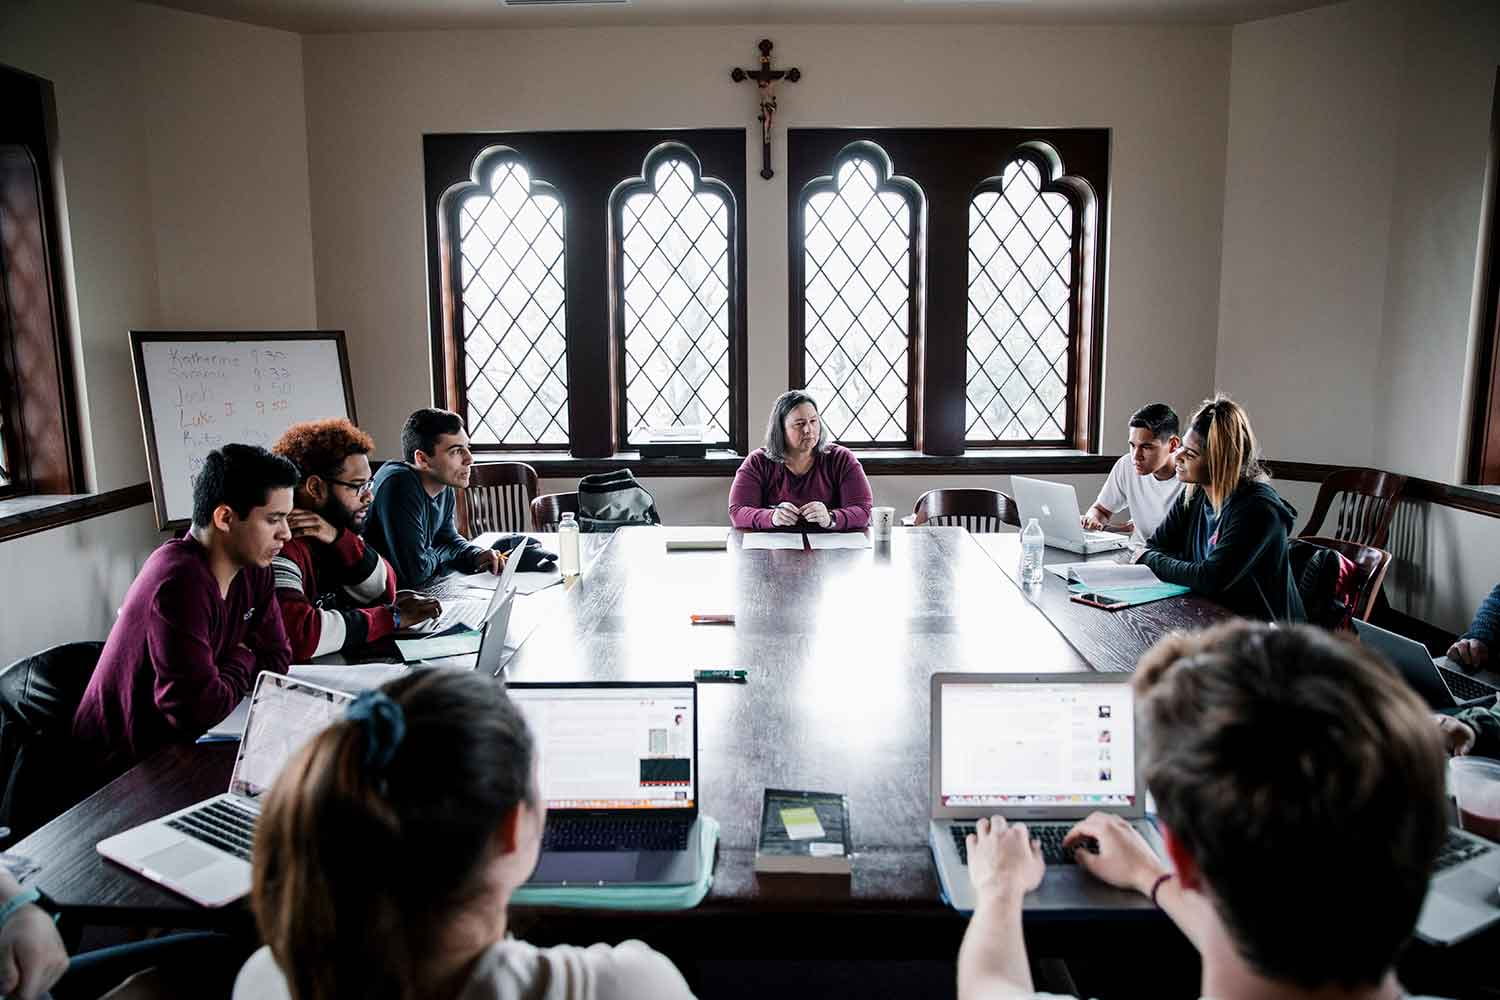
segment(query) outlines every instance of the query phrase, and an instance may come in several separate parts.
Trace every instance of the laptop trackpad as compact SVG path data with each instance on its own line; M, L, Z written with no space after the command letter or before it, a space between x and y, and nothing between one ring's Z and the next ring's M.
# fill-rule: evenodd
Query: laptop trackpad
M613 851L609 852L544 852L530 881L534 883L600 883L635 882L639 853L634 851Z
M143 857L140 863L142 867L165 878L181 879L222 860L224 855L206 849L189 840L183 840Z

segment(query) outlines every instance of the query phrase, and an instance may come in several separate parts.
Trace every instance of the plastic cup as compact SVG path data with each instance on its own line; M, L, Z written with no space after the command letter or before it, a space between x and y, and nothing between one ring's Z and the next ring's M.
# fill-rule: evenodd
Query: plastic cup
M871 518L872 537L876 540L889 540L892 534L895 513L894 508L886 506L872 507Z
M1466 831L1490 840L1500 842L1500 762L1483 758L1461 757L1450 760L1448 770L1449 788L1456 801L1460 827Z

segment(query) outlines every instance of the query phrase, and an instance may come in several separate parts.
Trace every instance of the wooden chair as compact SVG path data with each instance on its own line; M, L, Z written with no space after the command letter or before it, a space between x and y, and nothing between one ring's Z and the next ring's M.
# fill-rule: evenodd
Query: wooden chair
M1406 482L1405 476L1373 469L1349 468L1331 473L1322 483L1310 518L1298 537L1317 536L1355 542L1364 546L1383 547L1387 544L1390 527ZM1336 519L1331 531L1323 532L1324 521L1337 499L1338 505Z
M1391 553L1383 549L1343 539L1319 536L1301 536L1303 541L1335 550L1351 561L1357 568L1358 573L1356 594L1351 611L1353 616L1363 621L1370 621L1382 589L1383 581L1392 559Z
M1000 491L981 488L950 488L930 490L923 494L915 504L910 524L916 526L927 524L943 526L961 526L974 533L994 533L1000 531L1003 524L1021 528L1019 511L1012 497Z
M563 514L568 513L578 514L578 492L571 492L547 494L535 497L531 502L531 510L532 530L539 532L555 532Z
M458 514L460 531L470 538L488 532L525 532L528 527L529 507L538 490L538 475L530 465L519 462L475 463L471 468L470 484L461 495Z

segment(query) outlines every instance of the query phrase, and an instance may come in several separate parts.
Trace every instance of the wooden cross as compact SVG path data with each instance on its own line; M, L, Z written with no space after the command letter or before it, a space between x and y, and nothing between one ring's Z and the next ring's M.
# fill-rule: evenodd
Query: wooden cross
M761 54L759 69L748 71L737 66L731 72L731 79L737 83L750 79L756 82L760 95L760 114L758 118L762 126L763 156L762 178L769 179L774 175L770 165L770 137L773 120L777 107L774 85L783 78L790 82L797 82L802 75L797 67L786 70L772 70L770 66L773 43L768 39L762 39L758 46Z

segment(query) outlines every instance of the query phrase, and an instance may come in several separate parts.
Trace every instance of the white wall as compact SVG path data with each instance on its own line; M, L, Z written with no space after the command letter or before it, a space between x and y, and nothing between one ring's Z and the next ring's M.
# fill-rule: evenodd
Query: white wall
M91 486L102 492L146 480L146 466L127 340L130 328L309 328L316 325L300 38L292 34L134 4L88 0L51 0L47 3L0 3L0 62L49 79L55 88L66 229L66 302L81 382ZM54 642L103 637L134 573L159 538L148 505L0 545L0 602L8 611L0 634L0 663Z
M754 427L787 383L787 257L783 133L773 143L775 179L760 180L752 90L728 81L728 68L746 63L760 37L775 39L777 60L804 70L802 82L783 88L778 126L1106 125L1114 130L1104 420L1123 442L1125 417L1142 401L1163 398L1182 405L1206 392L1213 378L1229 52L1227 29L803 26L401 33L307 36L304 50L319 322L348 329L359 412L383 454L394 454L400 424L412 409L431 402L421 146L424 131L748 126L749 415ZM729 484L670 480L663 487L672 510L718 509Z

